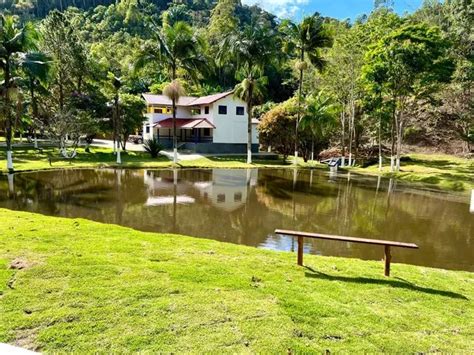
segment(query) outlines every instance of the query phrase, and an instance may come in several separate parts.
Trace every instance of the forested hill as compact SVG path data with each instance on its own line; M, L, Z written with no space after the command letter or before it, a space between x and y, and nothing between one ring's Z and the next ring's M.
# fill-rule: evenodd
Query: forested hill
M255 109L251 114L261 119L259 140L283 154L292 153L296 143L305 159L311 150L339 146L342 152L370 148L378 142L379 151L402 152L402 142L448 148L455 152L470 151L474 145L474 36L474 8L471 0L426 0L418 11L401 16L392 10L393 1L377 0L372 12L351 23L314 14L297 23L283 20L257 6L247 6L238 0L0 0L2 27L0 34L0 60L12 62L0 69L0 79L9 78L4 86L20 91L21 112L12 106L9 119L0 121L0 129L11 126L12 117L17 114L15 130L31 130L33 120L43 124L82 117L85 123L79 131L91 131L104 116L110 116L111 101L129 107L132 112L140 112L140 94L144 92L161 93L170 82L178 81L187 95L202 96L233 89ZM141 117L130 114L134 122L128 132L141 127ZM39 55L44 55L43 73L36 73ZM14 48L10 43L15 37L27 39ZM1 98L10 106L9 95ZM32 58L29 66L22 60Z

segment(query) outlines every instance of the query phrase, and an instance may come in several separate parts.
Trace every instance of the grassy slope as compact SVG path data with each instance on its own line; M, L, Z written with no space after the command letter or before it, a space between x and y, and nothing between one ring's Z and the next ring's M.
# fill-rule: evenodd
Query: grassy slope
M401 180L426 184L444 189L458 191L474 189L474 161L449 155L435 154L410 154L405 157L409 159L401 163L401 171L398 173L391 173L389 165L384 167L382 173L384 176L391 177ZM374 165L366 168L354 168L353 171L364 174L379 175L378 165Z
M275 252L187 237L144 233L125 228L76 219L62 219L0 209L0 319L0 342L7 342L47 352L59 351L100 352L160 351L286 352L289 348L293 351L359 351L420 352L437 351L464 352L473 351L474 323L474 274L394 264L392 278L383 278L382 263L338 258L307 256L306 263L312 269L295 266L295 254ZM8 270L8 266L16 257L28 263L30 267L20 270Z

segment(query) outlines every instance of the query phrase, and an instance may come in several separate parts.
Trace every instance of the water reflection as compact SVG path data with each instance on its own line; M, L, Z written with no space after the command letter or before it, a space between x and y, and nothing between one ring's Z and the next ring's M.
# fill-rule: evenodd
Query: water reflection
M283 250L295 250L294 239L273 235L274 228L282 228L352 236L359 236L413 242L420 246L420 250L395 250L394 261L474 271L472 237L474 230L474 217L469 212L470 196L426 191L398 184L393 180L363 177L346 174L291 169L229 170L222 169L206 170L171 170L97 170L53 171L18 174L0 177L0 206L20 210L32 211L55 216L78 217L109 223L115 223L142 230L183 234L254 246ZM305 247L306 251L316 254L355 257L367 259L382 259L382 249L372 246L324 241L308 241Z

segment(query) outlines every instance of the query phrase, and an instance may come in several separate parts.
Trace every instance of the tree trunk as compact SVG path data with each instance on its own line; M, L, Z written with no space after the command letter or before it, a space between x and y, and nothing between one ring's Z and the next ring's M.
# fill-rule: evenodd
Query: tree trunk
M117 147L116 164L121 164L122 163L121 159L120 132L121 132L119 111L119 97L118 92L117 92L114 99L115 113L114 112L115 120L115 127L114 132L115 130L115 136L114 140L116 141Z
M176 164L178 163L177 144L177 134L176 115L176 101L173 97L172 103L172 107L173 113L172 111L173 129L173 163Z
M247 104L248 113L247 140L247 164L251 164L252 162L252 109L253 93L253 89L252 85L249 89L248 101Z
M342 128L341 143L342 159L341 157L341 166L344 167L345 165L345 106L343 103L343 108L341 114L341 124Z
M379 155L379 171L382 171L382 148L381 137L382 123L382 119L380 115L379 119L378 136Z
M390 167L391 172L394 172L395 166L395 114L396 114L394 109L391 125L391 156L390 158L391 162Z
M7 162L7 169L10 173L14 171L12 154L12 120L10 106L10 94L9 90L10 86L10 58L7 56L4 69L5 105L4 109L6 121L5 134L6 132L6 140Z
M304 71L302 67L300 69L299 87L298 102L297 113L297 117L295 125L295 144L294 163L295 167L297 165L298 155L298 144L299 146L298 135L299 124L301 117L301 105L303 86ZM300 55L300 59L302 63L304 60L304 50L302 48Z

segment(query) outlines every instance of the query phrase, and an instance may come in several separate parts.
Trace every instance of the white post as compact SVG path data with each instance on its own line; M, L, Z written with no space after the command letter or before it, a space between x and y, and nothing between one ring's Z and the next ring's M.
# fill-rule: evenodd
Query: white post
M395 168L395 157L392 155L390 158L391 164L390 162L390 166L391 172L393 172Z
M382 171L382 166L383 160L381 154L379 157L379 171Z
M474 214L474 189L472 189L471 192L471 198L470 209L470 213Z
M247 164L252 164L252 154L251 149L249 150L247 150Z
M341 163L341 167L345 167L345 156L342 156Z
M350 151L349 156L348 165L349 167L352 166L352 154Z
M7 170L9 171L13 171L13 164L12 155L12 151L7 151Z
M34 148L37 149L38 149L38 143L36 134L35 133L34 142Z
M294 160L294 165L297 165L298 155L298 151L295 151Z
M173 152L173 160L174 164L177 164L178 162L178 158L177 147L174 147Z
M7 176L9 189L9 193L13 195L14 193L14 174L9 173Z
M117 141L117 155L116 153L117 158L116 162L117 164L121 164L122 163L121 159L121 155L120 142Z

